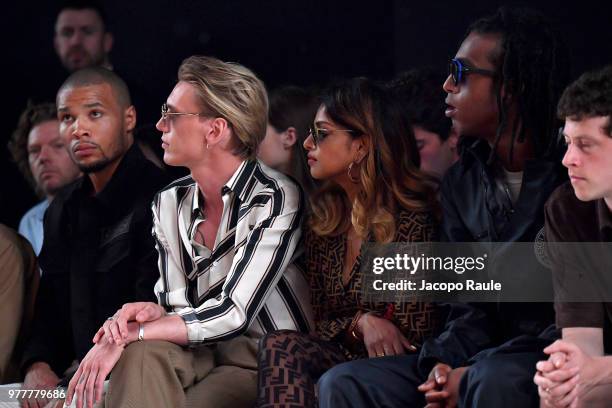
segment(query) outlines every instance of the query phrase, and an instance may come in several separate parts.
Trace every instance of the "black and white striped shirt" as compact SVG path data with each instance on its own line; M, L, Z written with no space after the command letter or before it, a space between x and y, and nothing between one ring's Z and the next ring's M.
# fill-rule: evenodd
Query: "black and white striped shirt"
M196 183L190 176L177 180L158 193L153 202L154 224L153 233L159 253L158 263L161 276L154 288L161 305L181 316L187 325L189 343L194 344L219 342L244 334L257 338L269 331L279 329L308 331L312 325L307 280L294 261L303 251L299 248L303 210L301 193L298 187L284 175L254 160L245 160L222 189L223 211L213 251L194 240L198 225L204 221L199 202L203 199Z

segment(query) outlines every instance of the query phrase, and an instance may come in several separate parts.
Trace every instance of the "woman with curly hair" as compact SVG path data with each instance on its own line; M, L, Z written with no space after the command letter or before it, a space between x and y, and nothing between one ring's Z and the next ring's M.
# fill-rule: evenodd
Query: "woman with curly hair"
M270 332L260 343L259 364L259 394L258 403L260 407L299 406L316 406L315 383L324 372L339 363L358 358L394 355L415 351L423 339L433 334L439 322L436 305L420 302L374 302L364 297L365 277L361 269L363 245L368 242L378 243L431 241L436 239L435 192L433 181L419 170L419 154L411 127L403 117L401 109L382 88L367 79L358 78L332 86L324 95L309 136L304 143L312 177L324 183L311 198L312 215L306 239L307 264L317 331L308 334L291 331Z

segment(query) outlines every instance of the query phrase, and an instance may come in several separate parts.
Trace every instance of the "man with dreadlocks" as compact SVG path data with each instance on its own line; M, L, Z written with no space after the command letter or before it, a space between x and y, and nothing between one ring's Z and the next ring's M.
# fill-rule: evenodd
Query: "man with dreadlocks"
M455 57L450 62L450 72L443 86L447 94L447 114L461 138L463 147L460 160L447 172L442 185L442 203L444 212L442 237L449 242L505 242L534 241L544 226L544 204L551 193L564 179L560 158L555 111L557 100L569 78L568 53L544 17L530 10L503 7L491 16L479 20L471 25ZM450 304L445 330L441 335L424 343L417 355L364 360L336 366L319 381L320 407L358 407L423 406L426 402L428 407L538 407L538 392L532 381L535 372L534 363L543 358L542 347L548 345L558 334L554 329L554 312L551 303L492 303L482 305Z

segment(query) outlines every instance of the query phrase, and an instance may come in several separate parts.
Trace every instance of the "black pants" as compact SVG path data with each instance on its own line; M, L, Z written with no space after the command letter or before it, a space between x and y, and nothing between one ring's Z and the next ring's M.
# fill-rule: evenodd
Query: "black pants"
M427 380L419 375L417 368L417 355L407 355L363 360L359 360L341 364L326 372L319 381L319 408L358 408L421 407L425 405L424 395L417 390L417 386ZM461 379L458 407L481 408L520 408L538 407L539 400L533 378L537 361L543 360L548 357L540 351L526 351L521 346L522 350L496 349L473 364Z
M417 356L411 355L404 355L358 360L340 364L327 371L318 381L319 403L319 408L343 408L412 407L424 407L424 396L415 388L423 382L416 369Z

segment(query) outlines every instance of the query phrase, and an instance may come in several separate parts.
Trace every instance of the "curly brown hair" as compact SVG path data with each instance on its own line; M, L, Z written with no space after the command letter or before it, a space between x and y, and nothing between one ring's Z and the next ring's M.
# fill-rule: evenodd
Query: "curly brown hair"
M24 177L39 195L42 193L39 189L33 176L29 165L28 142L29 134L33 128L42 123L52 120L57 120L57 111L54 103L46 103L34 104L29 100L27 106L20 116L16 128L13 132L11 138L8 143L8 148L12 156L13 160Z
M311 227L316 234L324 236L343 234L352 224L359 236L365 238L371 233L376 242L391 242L396 234L396 219L401 209L418 212L428 212L439 214L436 195L437 181L419 170L420 158L412 127L406 118L400 105L387 90L365 78L356 78L331 87L323 96L322 101L330 118L346 129L356 130L355 134L366 138L368 152L359 173L360 192L353 203L349 202L348 197L338 185L327 182L311 200L312 210Z
M600 69L584 73L576 81L566 88L559 102L557 112L559 119L564 120L568 118L575 120L580 120L591 117L604 116L608 116L608 123L604 130L612 138L612 65Z

